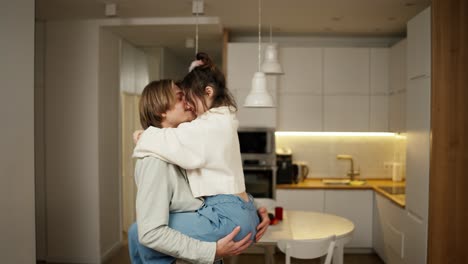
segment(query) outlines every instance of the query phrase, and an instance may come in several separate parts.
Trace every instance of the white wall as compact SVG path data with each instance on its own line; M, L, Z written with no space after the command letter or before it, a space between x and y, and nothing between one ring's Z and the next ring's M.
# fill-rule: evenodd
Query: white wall
M169 49L163 48L162 50L161 63L162 61L161 76L162 79L168 79L179 80L187 74L191 61L184 61L175 56Z
M44 70L45 42L45 27L44 22L36 21L35 30L35 41L34 76L35 80L34 89L34 108L35 116L34 129L35 133L34 137L35 153L35 197L36 201L35 205L36 213L36 258L39 260L46 260L46 243L46 226L45 201L46 197L45 186L45 158L44 153L45 149L44 138L44 91L45 85L44 78L45 68Z
M46 190L47 194L46 201L47 223L48 261L96 263L99 261L99 188L98 87L99 28L90 22L57 22L46 22L45 97L45 138Z
M147 56L148 60L148 72L149 80L151 81L155 80L159 80L161 75L161 60L162 48L145 48L144 51Z
M121 190L119 153L120 149L118 142L119 142L119 97L120 93L119 88L120 56L115 55L120 53L121 39L106 29L100 29L100 36L99 63L99 90L98 94L99 130L99 199L100 229L100 238L101 258L106 256L114 250L119 249L121 238L121 199L120 194Z
M121 51L123 41L102 25L102 21L56 21L46 22L45 91L44 99L45 169L47 262L100 263L121 246L122 234L120 150L120 131L119 110ZM131 79L133 90L148 82L145 54L141 51L132 64L122 65L134 73L126 79Z
M0 174L2 182L0 186L0 232L2 237L0 241L0 254L2 263L35 263L35 244L34 173L34 0L18 0L16 1L3 1L0 10L0 31L2 35L0 47L0 121L2 125L0 141Z

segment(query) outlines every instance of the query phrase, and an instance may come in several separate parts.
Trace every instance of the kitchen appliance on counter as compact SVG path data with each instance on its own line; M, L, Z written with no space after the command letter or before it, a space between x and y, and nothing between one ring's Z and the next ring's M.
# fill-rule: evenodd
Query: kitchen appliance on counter
M294 175L296 182L301 182L306 179L309 173L309 167L306 162L300 161L296 161L298 162L293 162L293 167Z
M289 150L286 150L281 149L276 152L277 169L277 184L288 184L297 183L296 177L295 177L293 164L292 159L292 152Z
M276 162L274 129L270 128L239 128L238 133L243 168L246 190L249 193L255 198L265 198L276 199L276 179L277 175Z

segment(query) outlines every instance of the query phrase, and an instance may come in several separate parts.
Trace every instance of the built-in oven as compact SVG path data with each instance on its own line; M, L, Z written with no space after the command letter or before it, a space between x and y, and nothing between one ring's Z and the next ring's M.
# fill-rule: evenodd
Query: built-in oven
M244 166L244 175L246 190L246 192L250 193L254 198L265 198L276 199L276 166Z
M275 199L276 195L276 176L277 172L276 161L275 140L274 129L270 128L239 128L238 133L242 160L246 189L254 198L266 198Z

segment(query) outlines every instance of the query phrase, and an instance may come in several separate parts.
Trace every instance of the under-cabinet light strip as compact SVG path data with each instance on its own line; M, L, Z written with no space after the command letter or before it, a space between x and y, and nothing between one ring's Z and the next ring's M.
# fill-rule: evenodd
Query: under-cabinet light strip
M398 135L399 134L388 132L308 132L288 131L276 131L275 134L277 136L352 136L359 137L357 136L366 137L393 137Z

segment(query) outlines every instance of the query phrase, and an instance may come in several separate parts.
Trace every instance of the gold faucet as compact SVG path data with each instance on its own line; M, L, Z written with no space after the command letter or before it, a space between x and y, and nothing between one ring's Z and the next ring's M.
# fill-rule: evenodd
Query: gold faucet
M351 181L353 181L355 180L355 176L359 176L360 174L359 168L357 171L354 171L354 163L353 159L351 155L347 155L339 154L341 155L337 155L337 159L340 160L349 160L350 162L350 170L347 174L347 176L349 176Z

